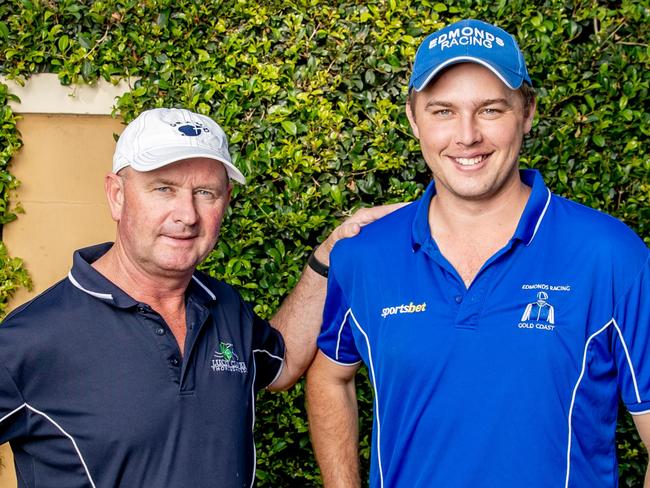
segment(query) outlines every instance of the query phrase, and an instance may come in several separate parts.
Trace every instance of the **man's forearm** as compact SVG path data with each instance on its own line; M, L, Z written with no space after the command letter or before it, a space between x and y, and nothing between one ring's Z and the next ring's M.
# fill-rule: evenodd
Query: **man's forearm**
M308 266L303 273L299 282L271 320L272 325L282 333L286 345L284 367L280 376L269 388L273 390L286 389L295 383L309 365L316 351L316 339L320 329L327 284L327 280ZM361 209L336 228L315 251L315 258L326 267L329 266L329 255L337 241L357 235L363 226L405 205L401 203Z
M280 381L271 385L271 389L282 389L290 387L302 374L311 362L316 351L316 340L322 320L322 314L326 291L327 280L308 267L304 271L299 282L289 296L285 299L280 308L271 320L272 325L282 333L285 343L285 353L284 370Z
M311 436L316 458L320 468L325 488L360 488L360 480L358 454L358 413L354 378L350 381L335 381L319 367L319 362L329 360L318 355L307 374L307 409Z

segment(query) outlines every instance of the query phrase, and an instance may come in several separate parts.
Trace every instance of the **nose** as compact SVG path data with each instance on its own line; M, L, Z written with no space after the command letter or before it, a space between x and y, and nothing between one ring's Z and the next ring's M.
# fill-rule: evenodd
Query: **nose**
M465 146L471 146L480 142L482 138L479 122L472 116L467 115L460 118L457 129L456 136L456 143Z
M198 213L196 207L196 203L192 192L179 192L174 199L173 218L174 222L178 222L188 226L194 225L198 220Z

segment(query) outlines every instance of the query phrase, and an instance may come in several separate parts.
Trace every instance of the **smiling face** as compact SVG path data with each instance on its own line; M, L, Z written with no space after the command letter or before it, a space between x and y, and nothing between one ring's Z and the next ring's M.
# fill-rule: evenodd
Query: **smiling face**
M229 202L231 190L227 174L222 164L214 160L205 158L193 158L174 163L149 172L139 172L127 167L119 175L110 174L107 180L107 190L113 218L117 221L117 244L130 264L150 277L162 276L175 277L191 275L196 265L202 261L214 247L218 237L221 223Z
M520 185L518 170L518 158L523 136L531 130L534 113L534 106L525 112L522 98L518 92L510 89L488 69L478 64L465 63L451 66L414 97L414 103L407 104L407 114L414 134L419 139L423 155L434 176L438 197L468 201L486 201Z

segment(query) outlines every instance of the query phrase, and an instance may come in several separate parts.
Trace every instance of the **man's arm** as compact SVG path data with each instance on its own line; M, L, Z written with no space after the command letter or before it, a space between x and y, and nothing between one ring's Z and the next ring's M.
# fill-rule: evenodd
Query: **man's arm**
M336 364L319 351L307 373L307 408L311 438L325 488L360 488L358 445L358 410L354 377L359 365L347 366Z
M308 267L303 272L300 280L290 295L285 299L280 308L270 321L274 328L281 332L285 342L285 355L283 368L279 377L268 388L272 390L285 390L294 384L310 364L316 351L316 341L320 328L326 291L327 279ZM399 203L369 208L360 209L334 230L315 252L316 258L325 265L329 265L329 255L336 242L341 239L352 237L360 232L361 227L401 207L405 203Z
M639 415L633 415L632 417L635 423L638 432L641 439L645 446L647 451L650 451L650 413ZM648 467L646 469L646 473L645 477L644 488L650 488L650 463L648 463Z

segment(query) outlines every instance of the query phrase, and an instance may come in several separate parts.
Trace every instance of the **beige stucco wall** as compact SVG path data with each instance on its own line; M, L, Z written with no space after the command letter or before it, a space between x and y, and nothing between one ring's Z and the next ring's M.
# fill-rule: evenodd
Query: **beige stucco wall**
M108 116L25 114L18 124L24 145L12 163L12 172L21 182L17 198L26 212L16 220L3 228L3 240L11 255L22 257L35 285L33 291L20 290L10 303L12 308L36 295L63 277L70 267L72 251L78 247L114 239L114 226L109 214L103 189L103 177L111 169L111 159L115 144L112 134L121 132L122 123Z
M96 87L92 90L59 86L56 75L34 77L32 84L19 94L23 103L13 107L22 117L18 124L24 145L12 161L12 173L22 182L15 200L20 202L25 211L17 220L4 226L2 238L11 255L23 258L34 283L33 291L20 290L9 304L11 309L30 299L66 275L70 267L73 249L114 239L114 224L110 217L103 190L103 177L110 169L115 144L113 135L122 132L122 123L110 116L112 102L117 93L113 87ZM0 488L17 488L11 453L8 445L1 445L0 453L3 466L0 470Z

